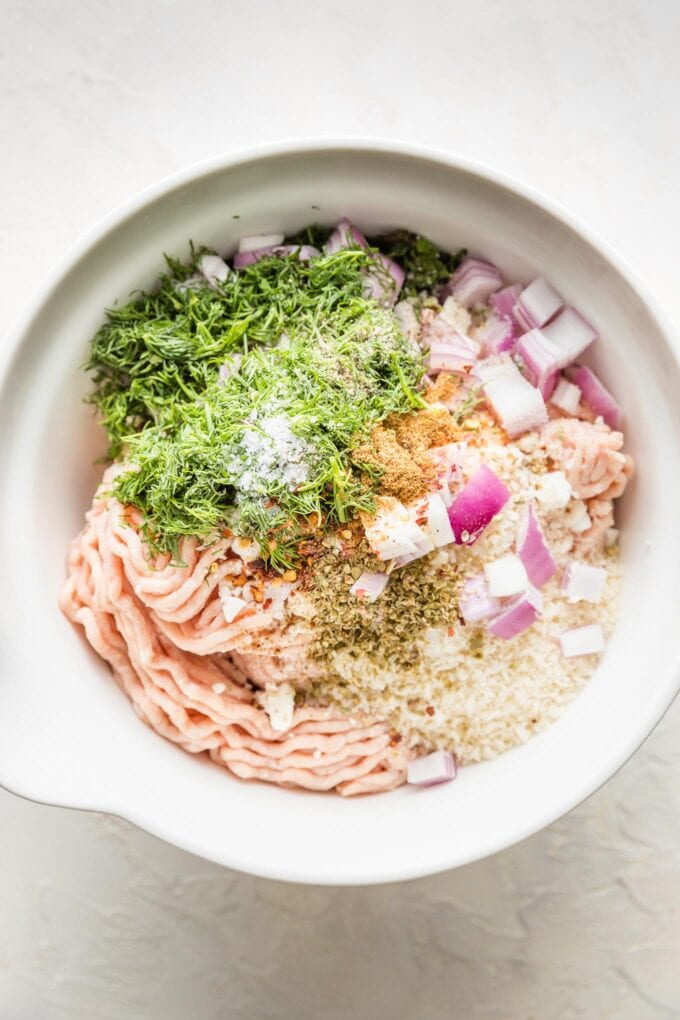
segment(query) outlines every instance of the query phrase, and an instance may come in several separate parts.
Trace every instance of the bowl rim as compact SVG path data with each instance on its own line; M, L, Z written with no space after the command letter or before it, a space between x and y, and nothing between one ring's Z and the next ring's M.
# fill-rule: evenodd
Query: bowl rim
M667 345L669 354L680 368L680 345L669 318L636 272L619 252L570 210L535 187L486 163L422 144L389 138L344 135L279 140L225 152L191 163L149 185L109 211L76 239L32 292L24 308L14 320L0 349L0 392L6 384L25 337L62 280L107 235L150 204L195 181L221 171L280 156L297 156L334 151L372 155L400 156L467 173L518 195L571 229L617 271L635 293ZM663 718L680 690L680 648L667 667L668 678L641 727L579 791L525 825L520 825L493 844L459 860L402 868L386 868L382 874L368 873L345 880L336 878L330 882L325 872L303 873L294 868L255 868L246 860L235 858L229 850L220 856L193 843L191 837L178 839L172 828L138 816L137 809L93 804L75 804L31 794L0 778L0 787L29 801L77 810L103 811L126 820L159 839L224 866L270 879L309 883L356 886L406 880L434 874L488 857L537 833L585 801L619 771Z

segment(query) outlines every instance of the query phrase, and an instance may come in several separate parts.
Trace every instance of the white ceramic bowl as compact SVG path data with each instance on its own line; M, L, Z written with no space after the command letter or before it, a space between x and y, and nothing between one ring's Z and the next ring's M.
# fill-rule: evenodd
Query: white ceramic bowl
M2 607L0 707L0 783L37 801L116 813L180 847L244 871L289 880L335 884L372 883L418 876L459 865L499 850L539 830L578 803L612 775L648 734L674 698L680 674L676 633L680 612L680 530L677 525L680 479L680 373L667 330L620 260L561 210L503 176L457 159L400 145L326 142L302 146L279 146L213 161L163 182L108 219L71 254L33 303L29 315L3 349L0 437ZM464 245L495 260L510 279L527 278L540 269L602 332L592 358L627 411L628 446L639 466L621 515L626 579L621 619L593 681L549 730L493 762L463 769L457 782L426 791L405 787L391 794L347 800L238 781L211 763L185 753L142 726L103 664L56 608L68 542L80 528L100 470L92 463L105 444L82 400L89 383L78 367L106 306L153 282L162 267L161 253L185 253L189 238L230 252L241 233L290 231L313 219L332 224L345 213L366 232L402 225L423 232L445 249Z

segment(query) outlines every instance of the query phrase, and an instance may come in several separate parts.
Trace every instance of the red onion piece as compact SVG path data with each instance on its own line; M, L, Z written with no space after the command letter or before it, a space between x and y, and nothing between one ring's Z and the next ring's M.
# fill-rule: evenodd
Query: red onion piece
M281 246L284 241L284 233L278 233L276 234L267 234L244 236L239 241L237 251L241 253L260 250L264 248Z
M527 590L529 582L526 569L520 557L512 553L507 553L492 561L485 563L484 571L490 595L500 598L505 598L521 594Z
M581 392L578 386L574 384L564 377L560 377L555 388L550 398L550 403L572 417L577 414L581 400Z
M226 262L218 255L205 254L200 258L198 266L201 273L212 288L216 288L217 284L226 280L230 272L230 269Z
M529 587L527 591L521 595L511 603L497 616L488 622L487 627L489 632L500 638L508 640L516 636L531 626L542 612L543 606L541 594L535 588Z
M427 787L450 781L455 779L457 770L456 759L449 751L436 751L426 756L417 758L407 764L407 782L412 785Z
M374 253L373 258L375 268L371 267L367 272L366 281L366 294L385 304L394 306L405 278L405 272L397 263L380 253Z
M515 325L514 308L517 302L522 289L521 284L514 284L503 288L490 296L489 303L495 314L500 318L506 318Z
M368 248L368 241L362 233L344 217L330 236L325 246L325 250L327 254L334 254L338 251L351 247L356 246L363 248Z
M431 493L422 500L416 507L415 514L417 523L423 530L433 548L440 548L454 542L454 537L448 513L448 509L440 495L436 493Z
M254 264L264 258L273 256L284 257L296 254L300 261L306 261L321 254L318 249L310 245L280 245L265 247L251 251L237 252L234 257L234 267L238 269Z
M511 319L494 314L487 319L485 325L476 331L476 339L481 343L484 354L490 356L513 351L517 340L517 333L515 325Z
M601 653L605 647L604 637L601 625L597 624L589 624L563 633L559 639L563 655L567 657L571 657Z
M510 498L510 492L501 480L486 465L482 465L469 480L448 509L449 518L453 529L455 543L469 545L473 544L492 520L503 508Z
M479 363L475 368L475 375L482 380L482 387L487 401L494 414L510 437L514 438L547 422L548 417L543 396L521 373L512 360L507 355L503 355L497 360Z
M350 589L350 593L356 596L359 600L371 603L375 602L379 596L383 594L389 582L389 576L387 573L364 571Z
M428 362L428 371L435 373L441 371L448 371L460 373L465 373L472 367L477 360L479 348L472 340L456 333L450 342L433 342L430 347Z
M521 324L526 324L526 330L544 326L559 312L563 305L561 298L544 278L538 276L520 294L515 311L515 315Z
M465 581L460 593L458 607L461 615L467 624L473 624L485 620L498 614L501 609L501 602L496 598L489 595L487 582L483 573Z
M524 565L531 584L537 588L541 588L556 573L557 565L547 544L543 531L532 504L527 504L523 509L519 525L516 545L518 554Z
M462 261L447 284L442 289L438 299L443 302L447 296L453 296L464 306L468 308L483 303L496 291L502 287L502 279L498 270L494 265L484 260L472 257L466 257Z
M580 388L583 400L593 411L596 415L601 416L607 425L614 430L619 429L622 421L622 409L594 372L588 366L577 366L568 373L571 380Z
M597 331L575 309L568 307L558 314L556 318L542 329L543 335L549 339L560 351L560 369L574 361L597 337Z
M533 328L517 340L516 351L521 357L532 385L539 389L545 399L554 389L557 379L561 351L539 329Z
M605 588L607 576L607 570L603 567L597 567L577 561L572 561L567 566L561 581L561 586L569 603L576 603L582 601L586 601L597 604L601 602Z

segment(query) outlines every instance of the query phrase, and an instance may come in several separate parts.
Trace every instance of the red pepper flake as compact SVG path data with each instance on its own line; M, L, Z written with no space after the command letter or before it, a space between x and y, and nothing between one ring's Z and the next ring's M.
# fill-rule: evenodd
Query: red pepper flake
M453 626L449 626L447 630L447 634L449 637L453 637L455 633L455 629Z
M427 715L431 717L435 716L435 708L432 706L428 705L425 710Z

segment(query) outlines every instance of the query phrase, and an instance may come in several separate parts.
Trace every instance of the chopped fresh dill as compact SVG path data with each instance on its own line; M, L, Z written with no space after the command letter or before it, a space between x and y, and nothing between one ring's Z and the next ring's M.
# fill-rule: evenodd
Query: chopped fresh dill
M423 375L422 358L402 333L393 312L365 294L365 271L371 256L356 248L302 262L295 257L266 259L229 276L216 292L202 287L175 295L172 282L180 273L174 262L156 294L140 296L121 313L110 313L108 325L95 336L91 361L100 371L94 396L109 430L114 455L122 451L132 467L113 483L117 498L143 511L143 530L150 547L179 555L179 541L183 535L198 535L208 540L225 527L258 540L264 558L278 569L295 563L297 545L310 529L310 518L331 528L374 505L371 485L352 466L350 451L383 418L423 405L417 390ZM226 381L219 378L219 365L228 364L233 353L242 357ZM104 349L117 374L103 372L103 334L108 341ZM126 416L109 414L115 396L126 409Z
M372 243L404 269L406 276L402 293L404 297L414 296L423 291L436 291L438 287L447 281L467 252L464 248L453 254L439 251L433 243L423 236L404 229L398 229L386 235L372 239Z
M352 463L352 452L384 418L422 407L423 358L403 334L394 313L369 294L366 277L375 267L371 252L353 246L330 255L322 252L331 230L314 224L286 240L293 244L313 244L322 254L306 262L292 256L267 258L231 274L212 289L199 272L199 259L206 249L193 250L187 264L166 256L167 270L153 291L136 293L128 304L111 309L92 342L86 366L94 378L92 401L109 436L109 458L124 460L131 468L115 478L114 493L120 501L142 510L144 536L153 551L169 551L178 560L181 537L195 535L209 542L227 528L258 541L263 557L274 569L285 569L297 562L301 541L330 530L364 510L372 510L378 480ZM448 277L460 256L441 255L426 239L399 230L380 242L381 249L405 266L410 294L434 286Z

